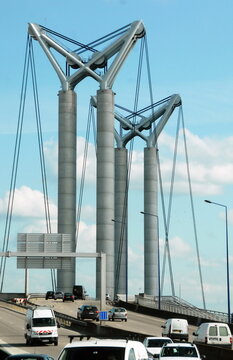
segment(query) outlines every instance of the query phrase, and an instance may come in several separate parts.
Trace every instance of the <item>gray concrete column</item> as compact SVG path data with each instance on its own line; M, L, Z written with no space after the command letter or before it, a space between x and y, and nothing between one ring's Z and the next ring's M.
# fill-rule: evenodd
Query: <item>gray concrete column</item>
M59 129L58 162L58 233L72 234L72 251L75 251L76 214L76 142L77 137L76 128L76 93L70 89L66 91L59 91ZM61 269L57 271L57 288L65 292L71 291L75 282L75 258L72 258L72 268L69 270Z
M106 290L112 297L114 294L114 222L110 219L114 219L114 94L111 89L97 90L97 189L96 194L97 198L96 231L96 242L97 252L101 252L106 253ZM97 259L96 286L96 297L100 299L100 285L101 287L100 266L99 262Z
M126 148L116 148L115 151L115 223L115 275L115 289L116 293L121 294L128 294L128 243L127 239L128 235L128 184L127 186L128 178L128 172L127 159L128 153Z
M156 148L145 148L144 151L144 212L146 213L144 216L144 290L145 294L157 296L158 294L158 218L157 216L158 212L157 208L158 196L158 192L157 185L158 187L157 172L157 165Z

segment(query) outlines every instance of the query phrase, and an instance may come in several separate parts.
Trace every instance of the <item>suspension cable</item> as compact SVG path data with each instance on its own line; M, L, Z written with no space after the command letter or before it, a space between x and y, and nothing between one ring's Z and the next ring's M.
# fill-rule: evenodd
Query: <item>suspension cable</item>
M80 185L80 189L78 201L77 215L76 226L76 251L77 253L78 240L80 223L81 213L83 196L85 179L86 169L87 158L88 150L89 138L90 134L90 130L91 120L93 112L93 108L91 104L89 106L89 111L87 125L85 140L84 153L82 168L81 181Z
M191 181L191 177L190 172L188 155L186 138L184 120L183 111L182 106L180 110L181 112L182 129L183 135L184 145L185 151L186 165L188 178L189 192L190 197L191 209L193 221L194 233L196 249L198 265L199 276L200 278L201 289L203 304L204 309L206 309L205 297L204 292L203 281L201 268L200 257L198 240L196 222L193 199Z
M16 179L18 169L19 153L21 142L22 133L22 129L24 114L25 107L26 93L28 74L29 60L28 54L29 48L29 34L27 38L24 63L22 84L21 88L20 103L18 118L17 127L16 138L13 157L13 163L10 184L9 197L8 199L7 212L5 225L4 236L2 252L8 251L9 239L12 218L13 204L14 200ZM1 260L0 271L1 291L2 293L4 278L6 263L6 257L2 257Z
M79 48L73 51L80 55L83 52L87 50L94 52L95 52L99 51L95 49L91 46L96 46L100 45L105 42L110 40L115 37L120 35L125 32L129 28L130 24L128 24L123 27L108 34L96 40L91 42L88 44L84 44L68 37L55 31L43 26L44 25L40 25L40 27L49 33L63 39L64 40L79 46Z
M42 182L43 193L45 213L47 233L51 233L51 222L49 204L47 181L45 162L42 131L40 111L38 91L36 75L35 62L34 58L33 45L32 39L30 39L29 48L29 55L31 71L33 90L34 99L35 113L37 129L38 142L40 161L41 172ZM55 270L51 268L51 279L54 290L55 276Z
M130 142L130 146L128 160L128 168L126 184L124 201L123 208L122 219L121 223L122 223L120 235L119 247L117 253L118 255L116 261L115 284L115 293L116 295L118 289L119 283L120 271L122 254L124 239L125 229L126 225L125 220L127 212L128 199L128 195L130 179L132 163L133 150L134 144L134 137ZM136 114L138 105L139 94L140 88L140 83L142 71L143 54L144 54L145 43L143 39L142 40L140 49L139 60L137 75L136 87L135 91L134 110L134 114ZM137 123L136 122L136 115L134 115L133 120L133 124ZM127 294L127 290L126 288L126 292Z

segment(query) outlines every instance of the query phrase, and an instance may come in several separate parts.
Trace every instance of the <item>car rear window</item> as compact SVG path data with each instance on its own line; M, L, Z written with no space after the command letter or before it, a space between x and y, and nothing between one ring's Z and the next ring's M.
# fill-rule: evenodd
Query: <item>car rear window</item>
M96 311L97 309L97 307L93 306L85 306L84 309L87 310L91 310Z
M171 341L163 339L151 339L150 341L149 339L148 346L149 347L162 347L163 345L168 343L171 342Z
M226 326L220 326L219 328L220 336L228 336L229 334L228 335L228 330Z
M92 347L84 347L70 348L64 349L64 350L59 359L60 360L87 360L85 359L92 360L124 360L124 358L125 348L115 347L94 347L90 346Z
M217 336L217 327L215 326L210 326L209 331L209 335L212 336Z

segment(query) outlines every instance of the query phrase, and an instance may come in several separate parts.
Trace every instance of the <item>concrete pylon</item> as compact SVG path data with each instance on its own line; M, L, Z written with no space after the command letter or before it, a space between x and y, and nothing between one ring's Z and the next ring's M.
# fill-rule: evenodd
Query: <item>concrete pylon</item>
M114 218L115 226L115 273L116 275L115 292L119 294L128 294L128 164L128 152L126 148L116 148L115 151L115 220Z
M106 290L112 297L114 294L114 222L111 220L114 219L114 169L115 171L114 162L114 94L111 89L97 90L97 189L96 194L97 198L96 231L96 242L97 252L102 252L106 254ZM100 297L101 282L100 273L100 265L97 259L96 286L96 296L98 300Z
M154 296L158 295L158 235L159 234L158 227L158 223L159 223L157 206L158 198L157 200L158 194L157 164L157 160L156 153L157 149L154 147L144 148L144 290L145 294Z
M59 141L58 170L58 233L72 234L72 251L75 251L76 213L76 144L77 140L76 125L76 94L73 90L59 91ZM75 257L72 260L72 266L70 270L61 269L57 271L57 289L66 292L70 292L75 284Z

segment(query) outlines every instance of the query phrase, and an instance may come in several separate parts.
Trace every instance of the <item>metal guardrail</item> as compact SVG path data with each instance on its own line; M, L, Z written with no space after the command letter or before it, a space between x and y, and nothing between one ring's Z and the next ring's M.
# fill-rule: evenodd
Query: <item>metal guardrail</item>
M209 310L201 309L192 305L178 297L174 296L162 296L160 300L160 310L162 310L175 313L189 316L193 316L199 318L204 318L208 320L224 322L228 322L228 316L226 313ZM135 303L142 306L151 308L158 309L158 297L151 296L143 294L138 294L140 295L135 295Z

